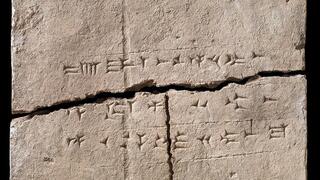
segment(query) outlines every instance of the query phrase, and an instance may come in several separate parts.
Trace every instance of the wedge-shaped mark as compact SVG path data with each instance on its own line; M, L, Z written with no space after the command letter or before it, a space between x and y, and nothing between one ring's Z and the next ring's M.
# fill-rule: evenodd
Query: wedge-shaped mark
M102 144L107 148L109 147L108 143L109 137L107 137L103 138L100 142Z
M80 62L80 66L81 72L83 75L89 75L91 76L96 75L97 71L97 66L101 63L99 62Z
M231 65L238 64L242 64L246 63L245 59L244 57L240 57L235 53L231 54L225 54L225 65Z
M251 59L259 58L264 57L266 56L259 54L258 54L255 52L251 51L249 54L248 58Z
M163 58L156 57L156 66L164 63L170 63L170 61L166 59L161 59Z
M207 61L214 63L218 68L219 69L221 69L221 64L220 66L219 61L220 55L212 55L214 56L207 57Z
M278 101L277 100L277 99L265 96L263 96L263 103L274 102Z
M74 137L68 137L66 140L68 146L70 146L72 144L77 144L80 148L81 143L86 140L82 138L84 138L84 135L80 134L78 134Z
M195 101L191 104L192 107L201 108L206 108L208 104L208 101L207 100L203 101L200 101L199 99Z
M167 139L166 139L162 137L160 137L160 134L159 136L158 132L155 138L154 145L153 143L153 148L157 148L166 147L164 146L167 142Z
M69 66L63 65L63 71L65 75L75 74L79 74L80 72L80 68L77 66Z
M280 138L285 138L286 136L286 129L288 125L286 125L283 123L278 126L269 126L269 139Z
M163 101L159 101L151 100L151 101L147 103L148 110L149 109L150 109L155 112L159 109L159 107L163 108L164 106L164 105Z
M142 150L143 146L147 141L147 138L145 133L137 133L136 135L138 136L138 140L137 144L140 151Z
M247 100L248 98L244 96L241 96L236 93L234 93L234 96L232 98L228 97L227 98L225 104L226 105L232 105L232 107L236 110L246 110L247 108L239 104L239 101L243 100Z
M122 139L123 137L124 141L125 142L121 143L120 148L128 149L127 148L127 143L129 142L127 142L130 137L129 134L129 132L125 131L123 134Z
M117 58L119 59L106 59L106 73L113 72L119 72L125 70L123 69L127 67L131 67L135 66L129 59L121 57Z
M77 107L70 109L68 112L68 114L71 114L71 112L75 112L79 121L82 119L83 114L85 114L86 110L85 108L81 107Z
M199 69L201 64L205 59L205 55L198 53L200 54L196 54L195 56L188 56L188 60L190 64L196 64L198 68L199 66Z
M98 66L101 62L80 62L78 66L68 65L69 66L65 65L63 66L63 70L64 74L68 75L73 74L80 74L84 75L93 76L97 74L97 70Z
M123 101L114 101L116 102L107 103L106 106L106 111L107 111L105 115L105 119L116 119L116 117L121 117L123 119L124 116L126 112L127 107L128 108L127 104ZM132 104L132 102L129 106L130 110L131 109L133 108L130 108Z
M211 147L211 142L210 141L212 136L210 135L202 135L204 136L197 137L197 141L198 139L202 144L203 145L206 147Z
M172 65L175 66L175 65L183 63L182 61L181 63L181 55L180 54L176 56L172 59Z
M172 141L173 145L173 147L172 145L173 150L178 149L182 149L187 148L188 141L188 137L184 134L186 133L182 133L178 131L177 130L177 134L174 137Z
M257 134L253 133L253 119L251 119L247 122L249 122L249 129L243 131L244 138L248 138L247 137L256 135Z
M149 57L139 56L139 60L141 63L142 68L146 67L145 66L146 61L148 58Z
M238 138L240 134L238 133L229 132L226 130L223 131L225 132L221 135L220 136L220 141L226 144L233 143L239 143L239 139Z

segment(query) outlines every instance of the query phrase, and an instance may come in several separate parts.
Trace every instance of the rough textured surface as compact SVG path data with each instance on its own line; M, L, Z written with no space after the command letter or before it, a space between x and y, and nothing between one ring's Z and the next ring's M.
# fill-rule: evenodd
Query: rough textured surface
M262 71L291 71L304 69L305 14L306 4L305 0L216 0L212 1L204 0L167 0L161 1L139 0L67 0L42 1L38 0L13 0L12 47L13 86L12 109L13 113L29 112L37 108L85 97L102 92L122 92L131 87L135 88L152 84L162 86L170 84L207 85L213 85L231 78L241 78L253 75Z
M12 113L14 117L11 123L10 146L10 164L11 180L48 179L100 180L104 179L139 180L257 180L264 179L291 180L306 180L307 129L306 122L306 80L304 76L304 61L306 0L48 0L12 0Z
M36 115L31 119L25 118L15 119L11 126L11 180L30 179L72 179L76 180L83 179L150 179L150 174L156 179L169 179L169 170L167 148L168 148L166 120L166 112L164 106L164 95L152 95L145 93L141 93L133 99L109 99L98 104L87 104L80 107L76 107L69 109L64 109L45 115Z
M306 179L306 97L306 82L303 76L291 78L265 78L240 86L233 84L217 92L202 92L196 93L185 91L179 92L173 91L169 93L170 131L172 142L171 148L173 163L174 179L206 180L213 179L262 179L301 180Z
M36 115L30 119L26 117L14 119L11 125L11 179L177 179L181 180L208 179L283 179L302 180L306 179L306 79L301 75L290 77L274 77L260 78L243 85L231 84L218 91L212 92L171 91L154 95L149 93L139 93L132 99L108 99L100 102L52 112L46 115Z

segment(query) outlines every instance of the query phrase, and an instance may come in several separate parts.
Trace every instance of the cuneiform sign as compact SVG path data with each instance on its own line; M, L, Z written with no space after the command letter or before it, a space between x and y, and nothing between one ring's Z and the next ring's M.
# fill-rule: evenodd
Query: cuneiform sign
M171 150L174 175L174 179L206 180L217 179L295 179L299 180L306 179L306 122L305 107L306 80L302 75L293 77L264 78L250 82L242 86L232 84L217 92L205 92L173 91L169 92L170 134L172 141Z
M102 92L122 92L129 89L135 89L152 84L156 86L162 86L170 84L214 85L230 78L241 78L251 76L263 71L292 71L304 69L304 52L306 0L193 0L167 0L161 1L139 0L96 0L92 1L76 0L53 0L49 1L37 0L13 0L12 33L12 53L13 85L12 108L13 113L28 112L32 111L39 107L43 107L70 100L82 98Z
M31 118L25 117L14 119L11 125L11 179L124 179L150 179L205 180L236 179L240 180L251 179L306 179L306 96L306 81L303 75L288 77L269 77L259 78L243 85L231 84L217 91L212 92L180 91L172 90L166 93L154 94L141 92L131 99L111 98L97 103L89 104L67 109L63 109L44 115L36 115Z

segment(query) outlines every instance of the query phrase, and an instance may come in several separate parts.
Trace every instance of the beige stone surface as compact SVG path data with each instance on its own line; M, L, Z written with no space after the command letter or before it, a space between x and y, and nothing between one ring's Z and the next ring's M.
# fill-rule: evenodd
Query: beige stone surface
M241 78L254 75L262 71L291 71L304 69L304 52L306 1L302 0L193 0L165 0L161 1L139 0L57 0L51 1L29 0L13 0L12 40L12 53L13 85L12 108L13 113L26 112L32 111L39 107L50 106L57 103L79 99L102 92L122 92L133 87L140 87L152 84L158 86L173 84L196 86L197 85L213 85L231 78Z
M167 140L166 114L164 106L164 95L153 95L146 93L142 93L131 99L108 99L99 103L92 104L88 104L68 109L63 109L44 115L37 115L29 119L27 117L14 119L11 125L10 149L11 171L11 180L34 179L54 179L58 180L69 179L80 180L97 179L150 179L151 174L154 179L169 179L169 170L167 149L168 145Z
M245 84L230 84L218 91L181 91L171 90L165 93L153 94L144 92L136 93L135 97L129 98L111 98L93 103L55 111L47 114L14 119L11 125L10 145L11 175L11 180L30 179L95 179L128 179L137 180L142 179L213 180L254 180L258 179L301 180L306 180L306 80L303 75L287 77L261 77Z
M249 179L260 179L301 180L306 179L306 147L307 143L306 118L306 80L302 75L293 77L274 77L262 78L243 85L232 84L217 92L203 92L173 91L169 92L170 133L172 141L171 148L174 174L173 179L185 180L234 179L240 180Z

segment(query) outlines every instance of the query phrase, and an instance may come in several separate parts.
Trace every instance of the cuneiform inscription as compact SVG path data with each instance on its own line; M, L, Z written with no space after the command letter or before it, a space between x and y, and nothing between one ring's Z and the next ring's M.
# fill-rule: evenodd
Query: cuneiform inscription
M130 136L129 132L125 131L127 132L124 132L122 137L124 140L124 142L119 146L122 148L126 149L127 147L128 140L130 137Z
M135 66L129 59L120 57L116 59L108 59L107 57L106 64L106 73L112 72L123 71L124 68L129 67Z
M249 130L245 130L243 131L244 137L245 139L247 137L256 135L257 134L253 133L253 119L250 119L249 122Z
M249 119L251 120L239 121L234 121L234 123L243 123L247 124L248 128L244 128L241 130L237 132L230 132L225 129L223 133L220 136L220 141L226 143L224 144L240 142L241 138L244 140L245 139L251 136L253 136L257 135L257 134L253 132L253 119ZM233 121L228 122L229 123Z
M80 134L78 134L74 137L69 137L65 140L67 141L67 145L70 146L72 144L76 144L80 147L81 144L84 140L85 142L84 135Z
M265 96L263 96L263 103L272 102L278 101L277 100L277 99Z
M199 140L202 144L202 145L211 147L212 145L210 141L212 137L211 135L204 135L197 138L197 140Z
M147 139L146 134L144 133L137 133L138 139L138 140L137 144L140 151L142 150L142 146L146 143Z
M203 101L203 102L198 99L199 100L197 100L191 104L192 107L201 108L206 108L208 104L208 101L207 100Z
M269 139L278 138L285 138L286 136L286 127L289 125L286 125L283 123L278 126L269 126Z
M155 54L154 57L143 59L145 60L148 59L148 61L154 61L156 66L163 64L166 64L174 66L180 64L189 65L193 65L196 67L201 68L203 65L203 63L208 63L205 65L211 64L215 65L218 69L219 70L223 67L225 66L240 65L247 63L247 61L252 60L256 58L263 57L262 55L258 55L253 52L248 53L246 53L250 55L242 56L241 56L234 52L232 53L223 53L217 54L198 52L194 52L196 53L176 53L170 57L166 56L163 56ZM136 60L141 61L141 56L138 56ZM145 67L144 65L143 68Z
M239 133L231 132L226 131L228 130L224 130L224 132L221 136L220 134L220 141L226 143L224 144L233 143L237 143L240 141L236 138L239 136Z
M206 53L202 51L208 47L193 47L191 48L173 49L143 50L135 52L129 52L130 56L130 60L126 59L130 64L129 66L134 67L132 66L140 67L143 69L147 67L146 61L149 61L148 66L170 65L171 66L181 65L198 67L199 68L206 67L211 64L215 66L219 70L224 67L236 65L242 65L256 58L262 58L260 57L267 58L262 55L258 55L254 52L250 51L249 53L244 53L247 55L238 55L241 53L232 52L228 52L212 53L207 50L205 51L209 53ZM115 66L121 66L121 69L117 68L111 71L119 71L124 68L119 64ZM162 55L164 51L169 51L172 53ZM119 61L120 57L110 61ZM172 52L177 52L173 54ZM109 64L109 62L106 63Z
M200 65L205 59L205 55L201 54L197 54L194 56L188 56L188 60L190 64L191 64L195 63L199 68L200 66Z
M176 135L173 139L173 145L174 149L181 148L187 148L188 140L187 136L191 137L190 142L194 139L200 142L204 146L209 148L217 146L219 143L223 145L242 144L246 141L254 142L258 138L262 140L267 142L271 139L280 138L286 138L286 129L288 124L281 123L281 124L276 126L274 125L263 126L264 128L262 129L258 120L254 121L252 118L247 120L241 120L225 121L217 122L213 123L218 125L216 126L222 126L224 129L218 132L214 132L210 131L206 133L198 135L194 137L191 134L189 135L178 130ZM177 124L177 127L182 126L189 126L192 124ZM258 122L257 126L254 124Z
M159 148L163 147L163 145L167 143L167 139L162 137L159 137L161 136L157 133L154 143L153 147L155 148Z
M245 64L249 60L253 60L254 58L263 57L262 55L257 55L253 52L251 52L251 55L244 57L237 54L233 52L234 53L209 54L202 53L198 52L199 53L192 53L188 54L180 53L176 53L170 57L163 57L159 55L155 55L155 57L153 57L142 55L138 55L135 57L129 58L125 58L122 56L110 58L111 57L106 57L106 62L81 62L77 65L63 65L63 73L66 75L80 74L82 75L93 76L97 74L99 64L105 64L105 73L119 72L123 72L124 69L132 67L140 67L143 69L147 66L146 61L154 61L156 66L163 64L169 64L175 66L180 64L184 64L188 66L193 65L199 68L208 66L207 65L203 66L202 64L206 62L207 63L215 65L219 70L225 66L237 65ZM129 54L135 54L134 52Z
M86 111L86 109L81 107L77 107L73 108L69 110L68 109L68 114L71 114L71 112L75 112L79 121L80 121L83 115Z
M219 55L214 55L212 56L207 57L207 60L212 63L216 65L218 68L219 70L221 67L218 61L220 57Z
M147 104L148 108L149 109L150 109L155 112L157 111L158 108L159 110L159 107L163 108L164 106L164 105L163 101L157 101L153 100L151 101Z
M120 100L118 101L110 102L106 104L106 111L107 111L105 115L105 119L113 120L119 117L123 120L127 112L128 114L132 113L132 107L135 101L136 100L129 100L123 101L125 100Z
M156 66L162 64L167 63L165 64L170 64L174 66L178 64L189 64L194 65L199 68L201 67L202 63L207 62L214 64L219 69L220 69L224 66L231 65L244 64L248 60L253 59L252 56L248 57L249 58L240 57L234 53L230 54L227 53L219 55L207 55L200 53L195 53L197 54L192 54L183 56L180 54L174 56L170 58L166 58L157 56L155 57L156 65Z
M237 144L245 141L249 138L256 138L262 135L266 135L264 141L269 141L275 139L286 138L286 129L288 126L288 124L281 123L278 125L267 125L263 130L267 133L263 133L260 129L258 134L253 125L254 121L251 119L247 120L241 121L225 121L224 123L227 127L221 132L206 132L196 135L188 134L188 132L177 130L172 139L172 150L178 150L176 149L182 150L188 148L195 145L191 142L197 141L204 147L211 149L222 144L223 146L228 145ZM150 149L166 148L168 143L167 137L161 135L156 131L147 133L142 130L139 130L135 133L127 131L124 131L120 138L122 138L119 144L114 144L110 143L110 138L112 138L112 135L104 135L101 139L96 142L102 145L106 148L110 148L111 146L115 146L126 149L128 145L129 139L131 139L130 142L134 142L136 146L139 151L144 151ZM67 146L76 145L81 148L82 143L86 140L85 135L80 133L74 136L68 137L66 139ZM240 128L234 125L242 126ZM256 139L250 139L254 142ZM233 128L231 128L230 123L232 124Z
M84 62L80 62L81 72L84 75L96 75L97 69L98 64L100 64L100 62L89 62L91 63Z
M186 63L181 61L181 56L182 55L179 54L175 55L171 58L170 59L158 57L155 58L156 62L156 66L157 66L164 63L171 64L172 66L176 66L175 65L184 63Z
M182 61L181 63L181 55L179 54L175 56L174 56L172 60L172 65L175 66L175 65L183 63Z
M65 75L78 74L86 75L91 76L93 76L97 74L97 70L98 66L101 62L79 62L79 65L74 65L76 66L70 65L63 65L63 71Z
M116 102L112 102L108 104L106 104L107 109L107 113L106 114L105 119L109 119L111 115L112 116L115 116L120 115L122 117L125 113L125 109L127 108L126 104L122 101L114 101Z
M109 147L108 144L109 137L107 137L103 138L100 142L102 144L106 147L108 148Z
M78 74L80 71L79 67L75 66L71 66L63 65L63 70L64 74Z
M176 135L174 137L172 142L173 144L173 149L182 149L187 148L187 143L188 143L186 134L184 133L180 133L182 132L177 131Z
M235 53L231 54L225 54L222 56L219 57L223 59L221 59L224 63L225 64L233 65L236 64L241 64L245 63L245 59L244 57L240 57Z
M146 67L145 66L146 61L148 57L140 56L139 55L139 59L141 63L142 68Z
M232 107L236 110L246 110L247 108L241 105L240 104L239 102L243 100L247 100L248 98L244 96L238 95L238 93L234 93L233 97L230 98L229 96L227 99L225 105L232 105Z

